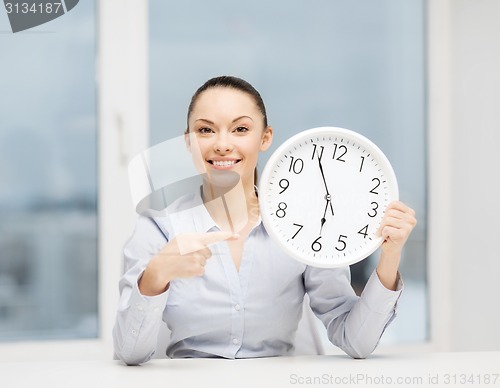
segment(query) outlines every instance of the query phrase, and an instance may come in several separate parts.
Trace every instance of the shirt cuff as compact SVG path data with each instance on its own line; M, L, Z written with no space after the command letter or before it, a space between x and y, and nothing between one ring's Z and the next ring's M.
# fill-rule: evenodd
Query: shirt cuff
M397 274L397 283L395 291L386 288L381 282L375 269L367 282L362 293L361 297L365 302L369 308L371 310L375 312L385 314L395 310L400 296L404 288L404 284L401 277L400 273Z
M141 277L142 273L138 276L138 280L134 284L130 301L130 306L139 312L148 313L161 313L165 308L168 297L169 291L168 289L164 292L158 295L152 296L143 295L140 291L138 285L138 281Z

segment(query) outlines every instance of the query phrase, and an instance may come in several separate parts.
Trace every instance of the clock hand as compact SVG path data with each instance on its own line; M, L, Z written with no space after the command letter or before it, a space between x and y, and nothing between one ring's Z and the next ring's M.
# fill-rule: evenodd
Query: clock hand
M322 178L325 186L327 196L329 193L326 181L324 174L324 173L321 162L321 159L318 155L318 158L319 166Z
M331 196L329 192L324 174L324 173L321 162L321 159L318 155L318 158L319 166L322 178L325 186L326 192L325 198L327 202L327 207L329 202L331 210L333 217L334 213L333 207L331 201ZM325 216L326 214L326 208L325 210Z
M327 199L326 202L325 210L323 214L323 218L321 220L321 228L319 230L319 234L321 237L321 233L323 230L323 225L325 225L326 219L326 212L328 209L328 205L332 206L332 205L331 201ZM333 212L333 207L332 209L332 214Z

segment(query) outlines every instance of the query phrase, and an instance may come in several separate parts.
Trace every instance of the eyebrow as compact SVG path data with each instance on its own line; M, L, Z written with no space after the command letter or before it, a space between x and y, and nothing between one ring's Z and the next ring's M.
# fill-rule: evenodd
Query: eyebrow
M253 121L253 119L249 116L244 115L236 118L231 122L234 123L244 118L247 118ZM197 121L203 121L208 123L212 125L215 125L215 123L211 121L206 119L201 118L196 120L195 119L195 123Z

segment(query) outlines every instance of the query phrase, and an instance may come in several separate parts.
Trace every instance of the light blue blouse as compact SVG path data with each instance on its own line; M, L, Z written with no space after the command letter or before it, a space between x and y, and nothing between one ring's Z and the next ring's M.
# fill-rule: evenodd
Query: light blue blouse
M364 358L375 349L384 330L394 317L397 302L402 290L402 283L399 279L397 291L388 290L380 282L374 270L360 298L356 295L350 284L350 272L348 267L337 269L323 269L307 266L286 255L270 238L260 220L252 230L245 243L239 273L235 267L226 241L210 245L213 255L207 262L204 276L173 280L165 293L151 297L141 295L137 283L150 259L162 249L169 239L182 232L210 232L220 230L211 217L198 194L191 194L181 198L169 207L166 217L139 217L134 232L124 248L125 270L119 285L120 299L113 334L115 355L128 364L139 364L147 361L154 355L161 319L165 321L172 333L166 353L168 357L214 357L235 358L292 355L294 350L294 338L302 312L304 293L309 293L311 309L324 324L331 342L355 358Z

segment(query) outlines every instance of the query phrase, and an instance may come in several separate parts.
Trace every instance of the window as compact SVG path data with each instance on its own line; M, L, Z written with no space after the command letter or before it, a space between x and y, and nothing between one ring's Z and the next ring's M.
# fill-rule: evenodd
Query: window
M150 9L150 140L152 145L180 135L185 128L186 112L192 94L206 79L223 74L236 75L248 80L260 91L267 105L269 120L275 131L274 145L260 161L260 170L272 152L283 140L302 130L318 126L339 126L357 131L374 141L386 154L393 165L399 182L401 199L417 211L419 222L407 244L401 266L406 288L400 304L399 315L381 340L386 343L405 343L427 340L426 220L425 77L425 36L424 1L319 1L266 2L261 0L236 4L222 0L196 3L195 7L190 3L150 0ZM352 267L354 286L359 293L379 256L375 256Z
M95 66L95 6L93 1L84 1L62 17L25 32L0 34L2 53L0 88L0 115L2 122L0 131L0 341L13 340L63 339L94 338L98 336L98 325L97 188L97 138ZM0 11L0 30L9 31L7 15Z

